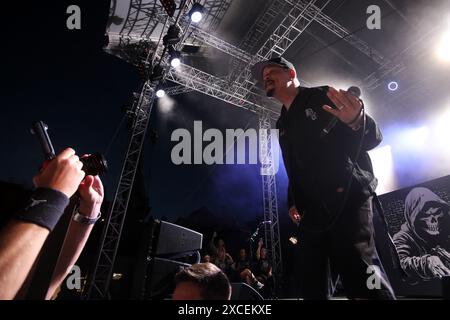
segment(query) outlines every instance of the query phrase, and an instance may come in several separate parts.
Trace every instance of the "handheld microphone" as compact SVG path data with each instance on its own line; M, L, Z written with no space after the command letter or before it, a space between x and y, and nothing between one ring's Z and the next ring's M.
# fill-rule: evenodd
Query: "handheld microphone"
M330 133L330 132L338 122L338 118L333 116L333 117L325 128L324 127L321 134L321 138L322 137ZM358 99L360 99L361 94L361 90L357 87L356 86L352 86L346 91L356 97Z
M359 99L361 95L361 91L359 87L353 86L352 86L346 91L348 92L355 96L355 97Z

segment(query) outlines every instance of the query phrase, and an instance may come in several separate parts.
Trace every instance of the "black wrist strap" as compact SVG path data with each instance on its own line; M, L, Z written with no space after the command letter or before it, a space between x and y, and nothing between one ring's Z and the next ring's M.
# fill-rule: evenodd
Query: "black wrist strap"
M69 203L69 199L63 192L48 188L37 188L30 197L30 199L25 208L15 215L15 219L32 223L48 229L51 232L54 228L62 215L66 207Z

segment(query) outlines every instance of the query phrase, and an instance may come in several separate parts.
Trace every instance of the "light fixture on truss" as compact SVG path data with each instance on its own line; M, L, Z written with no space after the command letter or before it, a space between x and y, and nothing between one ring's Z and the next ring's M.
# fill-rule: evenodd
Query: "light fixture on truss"
M181 41L180 34L180 29L179 27L175 25L170 25L172 26L169 26L167 33L163 38L163 42L164 46L173 45L174 45L180 42Z
M189 16L191 20L193 23L197 23L201 21L203 16L204 11L204 7L199 3L197 2L195 3L194 3L190 11L189 12Z
M169 46L169 60L170 64L173 68L177 68L181 63L182 57L181 52L175 49L174 48L173 46Z

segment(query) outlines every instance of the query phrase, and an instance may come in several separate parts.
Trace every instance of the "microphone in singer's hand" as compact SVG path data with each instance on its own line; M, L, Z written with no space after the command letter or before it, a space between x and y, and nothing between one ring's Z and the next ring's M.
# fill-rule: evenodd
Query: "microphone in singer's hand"
M354 96L359 99L361 95L361 91L360 88L356 87L357 86L354 86L350 87L347 91L347 92L352 94Z
M339 118L333 117L325 128L323 128L321 135L322 137L328 134L333 129L336 124ZM358 99L360 99L361 94L361 90L357 87L356 86L352 86L348 88L347 92L351 94L357 98Z

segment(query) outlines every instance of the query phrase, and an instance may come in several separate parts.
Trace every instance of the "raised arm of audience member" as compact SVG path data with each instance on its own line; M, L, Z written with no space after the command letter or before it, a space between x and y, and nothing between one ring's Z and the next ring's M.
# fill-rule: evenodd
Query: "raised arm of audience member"
M259 261L261 257L261 249L263 245L263 241L261 238L258 243L258 246L256 252L256 260Z
M228 264L231 268L234 263L234 261L231 255L227 253L225 253L225 260L227 264Z
M56 158L49 162L47 167L40 172L33 180L37 188L33 193L27 206L16 215L4 228L0 233L0 299L13 299L22 285L35 261L48 235L54 228L69 202L69 198L75 193L85 174L81 169L83 165L73 149L68 148L58 154Z
M217 236L217 232L215 230L210 241L208 244L208 250L211 256L217 256L218 252L217 248L214 242Z
M86 176L79 186L80 203L78 211L75 214L69 226L63 246L55 268L49 288L46 295L46 299L51 299L57 289L67 276L78 259L87 241L95 223L100 217L100 210L104 195L104 191L102 183L98 176Z

